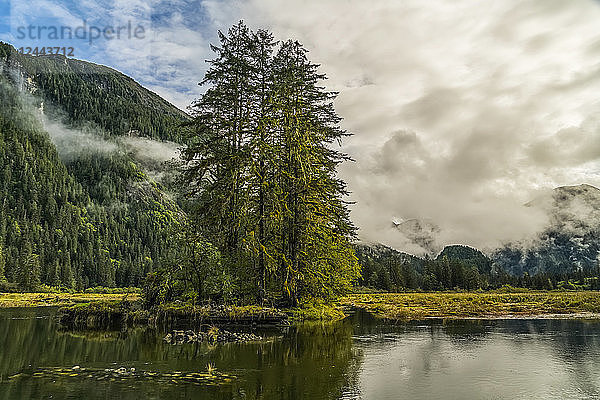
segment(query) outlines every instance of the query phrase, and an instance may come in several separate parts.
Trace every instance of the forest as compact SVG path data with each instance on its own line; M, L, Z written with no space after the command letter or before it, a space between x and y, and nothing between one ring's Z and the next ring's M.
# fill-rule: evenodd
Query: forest
M164 101L115 71L80 61L46 57L29 57L18 54L11 45L1 44L0 49L0 95L2 102L0 113L0 157L2 205L0 212L0 285L6 290L33 290L45 285L67 290L101 286L114 287L141 286L147 273L157 266L166 250L171 229L181 220L183 212L158 184L149 179L138 162L125 152L108 153L90 149L65 159L61 158L39 117L42 106L47 114L60 109L59 116L74 133L86 129L100 132L100 138L126 134L128 132L113 130L111 123L128 120L128 113L99 118L110 110L115 113L125 109L143 109L127 128L134 128L142 135L169 138L169 133L188 118ZM149 129L154 119L152 108L139 103L163 106L156 109L166 122ZM128 96L113 92L117 87L128 88ZM105 86L103 97L92 91ZM76 103L86 104L88 108L76 107ZM91 97L104 99L95 104Z
M600 270L596 268L580 269L574 268L552 271L531 272L525 271L519 274L510 273L480 251L469 246L459 245L446 246L436 257L418 257L381 245L372 245L356 244L355 249L362 268L358 285L369 291L403 292L408 291L456 291L493 290L505 287L522 288L537 290L600 290Z

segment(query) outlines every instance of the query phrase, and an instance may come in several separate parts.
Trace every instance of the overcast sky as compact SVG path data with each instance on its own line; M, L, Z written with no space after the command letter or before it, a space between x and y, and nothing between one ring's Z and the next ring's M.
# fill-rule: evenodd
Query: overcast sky
M252 28L270 28L278 39L294 38L302 42L329 77L328 88L341 92L335 106L353 137L343 146L357 161L341 170L353 193L353 218L364 240L384 242L401 250L421 252L393 227L392 220L424 219L440 226L440 244L461 243L487 248L526 236L544 224L544 217L521 205L554 186L584 183L599 185L600 155L600 3L590 0L505 0L497 1L379 0L282 1L278 0L222 1L151 1L129 0L100 1L0 0L0 38L18 46L44 44L38 39L18 39L17 27L35 24L79 26L84 18L88 25L103 27L131 22L144 27L144 38L68 42L75 47L76 57L116 67L183 109L203 91L196 84L201 80L217 29L225 30L242 17Z

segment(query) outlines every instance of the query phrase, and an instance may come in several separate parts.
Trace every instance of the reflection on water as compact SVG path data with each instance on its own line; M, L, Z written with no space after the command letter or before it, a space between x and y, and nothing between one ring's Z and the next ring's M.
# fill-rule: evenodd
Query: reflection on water
M339 398L346 387L350 376L356 376L360 357L352 343L352 321L325 326L312 324L290 329L286 332L260 332L272 338L264 343L232 344L213 346L205 344L191 344L173 346L162 342L163 333L148 329L135 329L127 332L83 333L61 331L54 318L54 311L42 310L2 310L0 314L0 399L52 398L57 399L138 399L142 398L179 399L316 399ZM185 378L196 373L205 373L210 362L218 373L236 377L231 382L204 384L200 382L191 383ZM138 380L126 376L120 377L112 372L122 367L129 372L133 367ZM73 367L83 368L89 375Z
M280 332L260 332L272 338L265 343L232 344L213 346L194 344L171 346L162 342L163 333L148 329L136 329L125 332L72 332L59 330L52 310L21 310L0 310L0 399L50 398L57 399L153 399L339 399L600 399L600 322L545 320L421 322L396 325L381 324L360 313L344 321L330 325L310 324ZM211 376L207 370L209 363L217 369Z
M538 320L503 320L499 321L456 321L433 323L413 323L397 327L361 323L356 330L355 346L364 352L356 398L372 399L600 399L600 321Z

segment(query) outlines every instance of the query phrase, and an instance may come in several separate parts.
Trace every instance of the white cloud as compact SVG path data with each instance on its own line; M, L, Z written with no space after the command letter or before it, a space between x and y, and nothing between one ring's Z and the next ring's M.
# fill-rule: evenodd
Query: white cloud
M293 37L303 42L330 78L329 87L340 91L337 107L347 129L355 134L344 146L358 161L341 169L357 202L352 214L363 238L402 247L408 246L403 236L394 231L390 223L393 216L404 218L429 218L442 227L441 240L445 243L457 242L486 247L534 233L545 220L544 215L536 215L521 206L540 190L561 184L600 183L598 168L600 155L598 121L600 82L600 24L600 4L586 0L564 2L544 0L479 2L473 1L421 1L417 0L365 2L358 0L339 2L254 0L241 8L253 25L267 25L281 38Z

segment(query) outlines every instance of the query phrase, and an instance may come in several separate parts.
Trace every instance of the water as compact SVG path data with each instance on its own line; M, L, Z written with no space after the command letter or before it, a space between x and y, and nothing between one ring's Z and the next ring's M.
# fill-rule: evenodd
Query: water
M362 314L332 325L308 324L283 332L271 331L261 332L270 338L268 342L214 346L192 344L180 346L165 345L161 339L164 333L149 329L136 329L125 332L73 332L61 330L55 319L55 309L0 310L0 399L340 399L600 399L600 321L526 320L424 322L393 325L381 324ZM211 375L206 373L209 362L217 370ZM127 372L123 374L113 372L122 366Z

